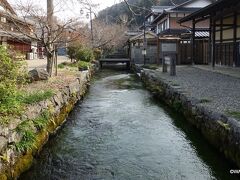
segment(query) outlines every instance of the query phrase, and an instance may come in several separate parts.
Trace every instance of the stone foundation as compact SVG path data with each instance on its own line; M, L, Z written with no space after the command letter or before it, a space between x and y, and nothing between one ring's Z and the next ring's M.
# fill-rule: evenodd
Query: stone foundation
M38 154L41 150L45 143L47 142L50 135L55 133L62 125L65 122L68 115L78 101L82 99L88 89L89 83L93 70L81 72L81 76L73 81L72 83L64 87L55 94L52 98L35 104L28 107L26 111L22 117L18 119L17 118L10 122L8 125L0 127L0 180L15 179L23 172L27 170L31 167L34 156ZM36 135L35 141L31 148L27 150L19 152L16 147L16 144L23 141L23 135L19 133L17 129L25 122L31 125L34 119L40 117L43 112L49 112L49 118L45 127L40 129L33 125L29 127L31 131Z
M201 101L192 97L183 91L178 86L174 86L164 80L160 77L156 75L153 70L141 69L137 68L134 68L136 73L140 74L141 78L145 85L157 98L184 115L188 121L201 131L204 137L228 159L235 163L240 167L240 126L239 122L235 119L222 114L211 111L205 106L201 102Z

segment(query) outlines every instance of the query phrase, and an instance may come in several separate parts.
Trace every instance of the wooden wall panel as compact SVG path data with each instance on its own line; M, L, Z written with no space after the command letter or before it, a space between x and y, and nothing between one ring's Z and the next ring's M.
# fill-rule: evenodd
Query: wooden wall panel
M233 39L233 29L229 29L227 30L223 30L223 40Z
M219 41L220 39L220 31L216 32L216 40Z

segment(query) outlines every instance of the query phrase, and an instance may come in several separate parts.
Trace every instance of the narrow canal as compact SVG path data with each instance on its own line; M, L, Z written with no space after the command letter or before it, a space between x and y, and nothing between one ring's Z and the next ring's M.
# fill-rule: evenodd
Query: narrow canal
M193 180L222 179L230 180L238 178L230 175L229 170L234 167L230 164L217 153L201 136L192 126L188 124L184 118L158 103L154 99L149 92L144 89L140 81L133 75L121 72L113 72L109 70L105 70L98 74L92 85L88 94L83 102L78 104L69 117L68 121L55 137L52 138L35 161L33 167L27 172L18 179L25 180L109 180L113 179L120 180Z

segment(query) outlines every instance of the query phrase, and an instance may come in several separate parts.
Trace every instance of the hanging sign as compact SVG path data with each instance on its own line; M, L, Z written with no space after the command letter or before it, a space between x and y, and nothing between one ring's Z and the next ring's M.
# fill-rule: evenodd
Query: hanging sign
M177 52L177 48L176 43L162 43L162 52L175 52L176 53Z

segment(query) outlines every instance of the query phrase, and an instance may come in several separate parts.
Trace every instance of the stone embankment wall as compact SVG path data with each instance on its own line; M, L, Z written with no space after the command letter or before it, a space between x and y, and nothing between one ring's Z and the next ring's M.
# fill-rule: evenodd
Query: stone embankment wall
M184 92L177 86L172 85L160 77L156 75L153 70L142 69L136 68L136 72L139 74L147 89L148 89L157 97L162 101L168 105L184 115L189 122L199 129L205 138L227 158L238 165L240 168L240 126L239 122L235 119L222 114L211 111L205 106L201 102L201 101L192 97L188 94Z
M38 154L43 146L47 142L50 135L55 133L62 125L66 120L66 118L77 102L82 99L88 88L90 79L93 72L93 70L86 71L82 72L81 71L81 75L71 83L60 90L51 98L47 100L37 103L28 107L26 111L22 117L18 119L17 118L13 120L7 125L0 126L0 180L14 179L18 177L21 173L25 171L31 167L34 156ZM34 137L34 139L30 139Z

